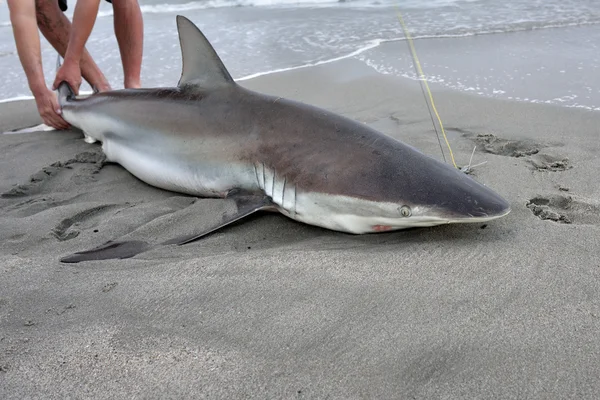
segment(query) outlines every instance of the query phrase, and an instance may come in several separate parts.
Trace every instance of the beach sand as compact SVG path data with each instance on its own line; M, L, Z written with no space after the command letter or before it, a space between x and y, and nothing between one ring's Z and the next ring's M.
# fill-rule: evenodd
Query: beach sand
M99 146L86 144L79 132L49 132L0 135L0 355L0 398L249 398L594 398L600 391L600 242L600 186L598 182L600 113L543 105L495 100L439 89L433 93L458 165L468 165L472 150L476 148L474 177L509 199L513 210L507 217L486 224L456 225L361 236L346 235L298 223L277 214L256 215L189 245L158 248L131 259L62 264L59 258L132 232L163 238L202 226L225 204L222 200L198 199L149 187L116 164L103 164ZM318 105L366 123L441 160L441 153L418 82L379 74L355 59L275 74L239 82L249 88ZM15 128L36 124L35 108L25 102L27 113L18 116L7 103L0 106L1 126Z

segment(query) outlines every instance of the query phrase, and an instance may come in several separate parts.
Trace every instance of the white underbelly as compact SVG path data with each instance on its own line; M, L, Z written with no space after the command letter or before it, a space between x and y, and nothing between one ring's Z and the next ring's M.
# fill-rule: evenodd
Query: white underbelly
M154 151L146 146L142 148L136 147L133 143L105 139L101 145L108 161L118 163L139 179L150 185L167 190L205 197L223 197L230 189L241 186L246 187L253 184L253 170L249 170L242 163L234 164L210 160L190 160L178 154L167 154Z
M86 112L75 113L67 112L68 120L81 128L89 143L100 141L107 160L119 164L139 179L150 185L163 189L203 197L222 197L233 188L256 189L257 184L253 167L240 162L230 162L209 149L210 143L205 140L207 148L201 148L202 155L190 154L189 147L194 144L184 142L178 143L164 137L165 133L142 130L135 125L103 115Z

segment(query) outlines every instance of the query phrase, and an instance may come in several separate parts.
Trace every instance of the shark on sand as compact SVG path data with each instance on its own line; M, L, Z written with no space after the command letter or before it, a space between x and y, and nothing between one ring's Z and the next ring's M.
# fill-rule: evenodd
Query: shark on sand
M182 16L176 16L183 62L181 77L176 87L113 90L78 99L65 81L59 86L58 93L63 119L84 132L86 142L100 142L107 161L119 164L142 181L159 188L194 196L229 199L235 203L234 210L224 213L217 224L204 228L193 234L154 244L141 241L110 241L98 247L64 257L60 261L69 262L131 257L158 245L185 244L258 211L274 211L300 222L351 234L363 234L455 223L480 223L503 217L510 212L510 204L497 193L454 167L431 158L414 148L352 119L304 103L266 95L244 88L236 83L207 39L191 21Z

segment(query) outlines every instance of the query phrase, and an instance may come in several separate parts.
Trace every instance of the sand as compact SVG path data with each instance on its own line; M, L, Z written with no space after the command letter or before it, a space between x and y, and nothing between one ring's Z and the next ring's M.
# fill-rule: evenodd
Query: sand
M157 248L131 259L62 264L59 258L135 231L163 238L204 224L223 206L222 200L197 199L147 186L118 165L103 163L99 146L86 144L78 132L39 132L0 136L0 398L402 398L595 398L600 391L600 303L600 187L598 179L600 113L491 99L440 90L434 96L458 164L465 165L476 148L474 177L507 197L514 209L507 217L484 225L457 225L362 236L347 235L301 224L276 214L259 214L186 246ZM344 61L241 81L246 87L315 104L360 120L439 159L441 154L418 83L379 74L357 61ZM16 116L5 103L0 106L1 126L15 128L38 123L30 103L27 115Z

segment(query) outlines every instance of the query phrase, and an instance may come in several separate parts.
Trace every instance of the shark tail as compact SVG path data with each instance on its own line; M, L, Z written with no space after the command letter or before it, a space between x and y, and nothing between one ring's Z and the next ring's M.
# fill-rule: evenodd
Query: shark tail
M73 100L75 96L74 92L70 86L65 80L59 84L57 91L58 91L58 102L61 107L65 105L68 101ZM56 69L56 73L61 65L61 57L59 53L57 56Z

